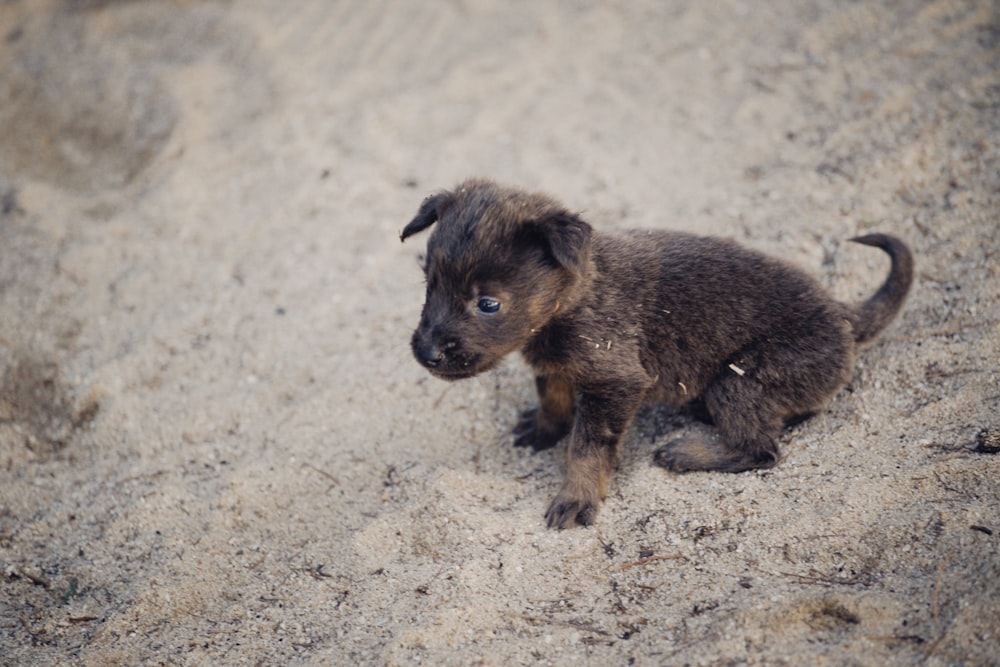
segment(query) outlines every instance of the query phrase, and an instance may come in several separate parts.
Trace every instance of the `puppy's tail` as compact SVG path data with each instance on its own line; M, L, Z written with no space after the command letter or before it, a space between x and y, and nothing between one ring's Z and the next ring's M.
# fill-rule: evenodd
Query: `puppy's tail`
M890 256L891 266L888 278L873 296L856 306L855 339L859 346L869 342L887 326L900 310L911 287L913 276L913 257L907 246L897 238L883 234L870 234L850 239L853 242L880 248Z

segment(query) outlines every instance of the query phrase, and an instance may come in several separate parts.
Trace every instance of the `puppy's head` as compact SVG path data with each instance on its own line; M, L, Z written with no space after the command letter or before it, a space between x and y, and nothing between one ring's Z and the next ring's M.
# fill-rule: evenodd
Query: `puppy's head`
M436 224L428 242L425 262L426 296L421 319L411 341L414 357L434 375L446 379L467 378L493 367L506 355L521 349L560 309L568 306L574 291L585 279L589 257L591 226L546 197L505 188L487 181L473 180L425 199L415 218L401 232L401 240Z

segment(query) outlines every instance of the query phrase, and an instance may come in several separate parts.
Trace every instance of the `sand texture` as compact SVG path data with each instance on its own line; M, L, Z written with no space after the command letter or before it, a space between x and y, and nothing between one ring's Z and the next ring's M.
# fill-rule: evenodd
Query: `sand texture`
M992 0L535 2L7 0L0 3L0 665L1000 665L1000 456L1000 346L1000 6ZM783 434L783 462L765 473L673 475L651 464L658 444L707 427L661 406L644 409L627 436L621 465L596 526L558 532L544 528L543 512L561 484L564 446L536 454L513 448L509 430L534 399L533 379L521 359L459 384L435 380L414 362L408 346L425 291L418 262L426 237L399 242L398 234L426 195L474 175L551 193L600 229L663 228L726 236L802 266L846 302L870 295L888 271L884 254L845 240L873 230L896 234L911 244L919 265L906 310L860 359L848 387L819 415Z

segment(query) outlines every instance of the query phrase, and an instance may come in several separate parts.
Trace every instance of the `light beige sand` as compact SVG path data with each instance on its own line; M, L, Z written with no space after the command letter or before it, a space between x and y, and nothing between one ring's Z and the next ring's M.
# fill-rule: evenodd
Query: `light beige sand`
M992 0L873 2L276 2L12 0L0 11L0 664L128 664L982 665L1000 663L1000 458L974 451L978 432L1000 430L1000 11ZM601 228L658 227L725 235L802 265L847 301L872 293L888 269L880 252L843 242L863 230L886 230L909 240L919 260L918 278L906 311L860 361L851 383L820 416L786 433L783 463L764 473L670 475L650 463L656 443L698 426L661 409L645 410L628 436L623 463L595 528L546 531L541 515L561 482L561 448L535 455L512 448L507 432L534 397L531 376L517 359L491 374L455 385L433 380L412 359L407 345L424 293L416 260L424 239L400 245L397 235L427 193L474 174L547 191Z

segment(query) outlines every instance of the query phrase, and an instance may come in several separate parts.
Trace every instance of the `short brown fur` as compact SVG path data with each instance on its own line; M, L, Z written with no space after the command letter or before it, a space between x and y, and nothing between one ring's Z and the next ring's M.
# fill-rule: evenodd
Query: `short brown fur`
M437 223L427 247L427 293L421 319L411 341L414 356L435 376L451 380L469 377L494 367L508 353L520 351L536 373L539 407L525 412L514 430L515 445L545 450L569 434L566 481L545 515L550 527L591 524L604 497L623 436L643 401L653 399L679 406L696 400L716 427L718 439L679 438L658 448L654 461L672 471L713 470L731 472L773 466L779 458L777 438L784 424L820 409L848 379L859 347L873 339L899 312L912 282L912 256L904 244L891 236L874 234L851 240L883 249L893 261L889 277L872 298L853 306L834 301L805 272L726 240L665 231L634 231L613 235L594 232L590 225L548 197L503 187L486 180L472 180L428 198L400 236L402 240Z

